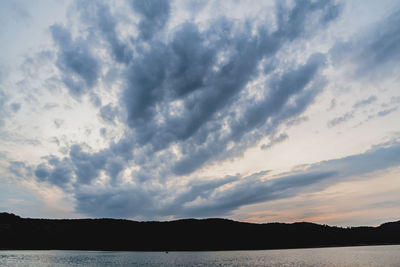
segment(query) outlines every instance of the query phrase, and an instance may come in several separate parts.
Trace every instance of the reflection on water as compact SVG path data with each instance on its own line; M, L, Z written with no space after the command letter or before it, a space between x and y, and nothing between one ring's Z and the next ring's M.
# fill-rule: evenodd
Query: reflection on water
M251 251L232 251L210 252L171 252L167 253L159 252L115 252L93 251L0 251L0 266L33 266L37 267L50 266L140 266L252 266L366 266L400 266L400 246L370 246L364 247L321 248L309 249L275 250Z

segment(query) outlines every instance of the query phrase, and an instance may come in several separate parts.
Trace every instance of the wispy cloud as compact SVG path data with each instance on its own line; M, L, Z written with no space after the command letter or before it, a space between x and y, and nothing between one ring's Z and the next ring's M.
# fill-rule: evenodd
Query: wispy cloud
M366 99L361 100L356 102L353 106L354 109L360 108L361 107L366 106L377 101L377 97L374 95L371 96Z
M270 142L271 143L261 145L261 149L268 149L275 145L284 141L290 137L285 133L283 133L276 137L273 137Z
M348 112L343 115L339 117L334 118L327 123L328 127L333 127L337 125L345 122L349 120L354 117L354 112L352 111L350 112Z
M204 217L228 215L242 206L285 198L290 198L306 191L311 192L318 191L338 183L358 179L362 176L400 165L400 144L396 142L389 145L383 144L363 153L342 158L325 161L301 167L305 170L286 173L272 177L266 172L259 172L245 177L237 176L231 176L206 182L189 183L183 193L179 194L154 189L150 191L134 186L128 188L112 189L105 191L87 191L78 193L78 210L96 216L113 216L122 217L127 215L134 216L141 215L145 217L160 216L160 214L178 217ZM114 210L110 207L119 207Z

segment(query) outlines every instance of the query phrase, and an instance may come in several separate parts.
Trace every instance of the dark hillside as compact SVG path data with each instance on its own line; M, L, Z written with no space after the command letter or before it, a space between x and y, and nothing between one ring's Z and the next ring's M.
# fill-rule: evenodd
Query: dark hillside
M73 219L69 220L29 219L6 213L0 213L0 249L55 249L78 250L125 250L148 251L209 250L243 250L316 247L329 246L378 245L389 244L400 244L400 221L387 223L377 227L364 227L342 228L303 222L290 224L278 223L256 224L239 222L223 219L207 219L199 220L193 219L179 220L167 222L139 222L127 220L109 219Z

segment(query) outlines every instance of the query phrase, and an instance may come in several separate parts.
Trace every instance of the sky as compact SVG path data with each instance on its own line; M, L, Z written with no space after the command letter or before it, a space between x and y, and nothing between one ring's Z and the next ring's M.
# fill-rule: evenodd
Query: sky
M119 1L3 0L0 4L0 211L36 218L124 218L138 220L164 220L217 217L257 223L306 221L341 226L375 225L400 219L400 3L393 0L331 0L261 1L239 0L216 1L190 0L123 0Z

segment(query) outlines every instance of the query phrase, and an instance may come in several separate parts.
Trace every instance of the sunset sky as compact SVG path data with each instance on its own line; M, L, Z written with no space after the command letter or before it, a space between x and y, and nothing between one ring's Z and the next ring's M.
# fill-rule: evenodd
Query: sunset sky
M139 220L163 220L216 217L253 222L283 222L306 221L342 226L375 225L388 221L400 220L400 2L396 0L331 0L266 1L240 0L220 1L184 0L78 1L40 0L34 1L2 0L0 7L0 212L11 212L23 217L56 218L112 217Z

